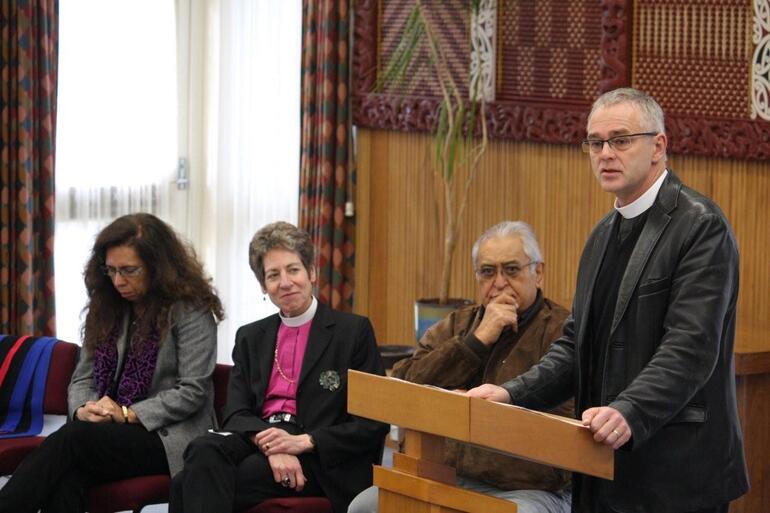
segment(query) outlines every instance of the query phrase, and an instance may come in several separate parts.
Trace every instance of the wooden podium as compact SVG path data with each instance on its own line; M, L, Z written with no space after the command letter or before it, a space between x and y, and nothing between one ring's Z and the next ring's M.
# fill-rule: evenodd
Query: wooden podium
M480 513L517 512L515 503L456 487L456 469L443 464L444 439L449 438L540 463L607 479L613 479L614 454L611 448L594 442L590 431L575 420L513 406L468 397L462 394L400 380L350 370L348 374L348 413L407 428L403 453L394 454L393 469L374 466L374 484L379 487L379 512L384 513L453 513L457 512Z

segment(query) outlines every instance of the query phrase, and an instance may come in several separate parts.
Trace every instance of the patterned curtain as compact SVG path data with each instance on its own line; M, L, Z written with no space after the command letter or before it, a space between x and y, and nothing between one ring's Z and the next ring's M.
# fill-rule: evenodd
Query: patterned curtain
M348 80L349 60L350 5L348 0L303 0L302 94L301 117L301 151L299 225L311 234L319 252L317 259L319 300L339 310L351 310L353 303L354 219L345 215L346 201L352 197L351 191L354 178L349 162L350 128L349 114L350 108Z
M58 37L58 0L1 0L0 5L0 128L0 333L51 335L55 334L53 258L54 204L54 152L56 113Z

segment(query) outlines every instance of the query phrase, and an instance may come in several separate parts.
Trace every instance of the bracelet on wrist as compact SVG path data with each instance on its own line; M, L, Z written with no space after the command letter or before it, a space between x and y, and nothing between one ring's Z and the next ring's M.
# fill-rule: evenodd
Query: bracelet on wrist
M129 423L129 414L128 407L124 405L121 406L124 422L125 424Z

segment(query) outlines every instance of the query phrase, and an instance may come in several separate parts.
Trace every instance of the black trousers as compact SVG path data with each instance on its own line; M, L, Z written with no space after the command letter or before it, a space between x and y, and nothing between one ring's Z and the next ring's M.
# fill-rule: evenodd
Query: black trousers
M694 512L689 512L692 513L728 513L729 507L729 503L717 507L711 508L702 509Z
M74 421L66 424L46 438L42 445L25 458L0 492L0 513L34 513L41 509L43 513L80 513L84 511L84 499L86 488L96 484L144 475L169 473L165 450L157 433L148 431L139 424L97 423Z
M324 496L323 491L311 471L308 462L312 455L298 455L307 482L301 493L275 482L268 460L249 439L247 435L235 433L228 436L210 433L192 441L186 449L184 469L172 479L169 513L203 513L240 511L270 498L298 496ZM297 435L298 430L294 425L284 423L275 426Z

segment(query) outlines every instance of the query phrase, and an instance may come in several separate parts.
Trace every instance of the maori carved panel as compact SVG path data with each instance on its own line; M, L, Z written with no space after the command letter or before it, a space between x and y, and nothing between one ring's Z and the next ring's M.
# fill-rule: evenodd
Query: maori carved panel
M755 46L752 61L752 108L751 117L755 119L759 117L770 122L770 0L754 0L754 12L753 35L752 40Z
M353 33L352 86L352 92L356 95L368 93L374 89L376 79L377 63L377 36L378 32L376 11L378 0L355 0Z
M470 19L470 12L468 8L468 0L422 0L426 15L435 29L440 46L445 49L446 64L460 92L464 97L468 97L468 86L470 43L469 33ZM390 59L393 51L401 39L402 30L414 4L413 0L389 0L380 2L379 15L382 19L379 25L379 65L384 66ZM407 81L404 85L401 95L430 96L437 96L441 94L439 86L434 77L434 70L430 60L427 44L424 39L416 49L416 56Z
M770 0L589 0L524 2L515 0L498 0L496 101L489 103L488 129L491 137L554 143L577 143L583 138L587 112L595 95L628 84L645 90L658 99L666 113L671 152L743 159L770 159L770 43ZM355 24L353 94L354 122L360 126L411 131L432 131L436 126L438 99L429 89L400 96L372 93L382 42L378 17L382 15L383 5L404 0L356 0L355 5ZM541 86L525 87L528 69L533 83ZM522 28L521 19L530 19L535 26ZM559 63L556 67L548 65L534 66L535 62ZM563 20L569 18L582 20L575 25ZM520 45L529 36L531 45ZM573 64L582 58L582 66Z
M602 14L599 2L593 1L555 0L536 2L523 2L516 0L508 0L500 3L499 23L500 55L499 61L500 75L498 99L503 101L517 99L590 104L599 92L602 28L599 22Z
M670 140L670 152L675 153L746 159L766 159L770 157L770 122L756 118L756 108L752 104L752 63L754 63L753 92L757 92L756 51L753 45L761 45L762 11L767 15L768 0L636 0L634 4L633 55L631 64L633 86L645 90L658 100L667 116L667 129ZM764 9L756 9L758 4L765 4ZM766 16L764 24L770 21Z
M575 71L568 72L560 71L552 89L561 93L550 96L531 97L510 91L506 96L501 85L516 74L497 61L497 99L489 104L488 126L490 137L556 143L578 143L583 138L586 115L593 97L603 91L601 79L610 76L613 87L628 84L626 65L630 56L620 56L627 48L625 31L628 0L564 0L559 0L557 7L551 10L551 19L542 25L538 41L533 41L533 48L539 45L540 51L556 41L562 47L552 56L546 56L549 62L563 63L568 61L578 63L570 69L576 70L583 66L590 72L590 80L586 80ZM439 102L428 86L400 96L373 93L377 69L384 59L393 36L385 34L390 28L383 29L384 17L389 17L388 27L404 13L404 0L357 0L354 7L355 24L353 94L354 123L366 127L407 131L430 131L435 128ZM498 39L504 23L515 31L511 24L519 1L498 0ZM573 23L564 22L565 12L574 16ZM504 52L504 42L498 41L498 55ZM454 29L452 36L456 42L461 31ZM519 43L510 35L509 46ZM613 60L605 61L603 55L613 55ZM457 2L450 2L450 6L455 10ZM467 16L455 19L469 20ZM463 54L468 56L467 46Z

